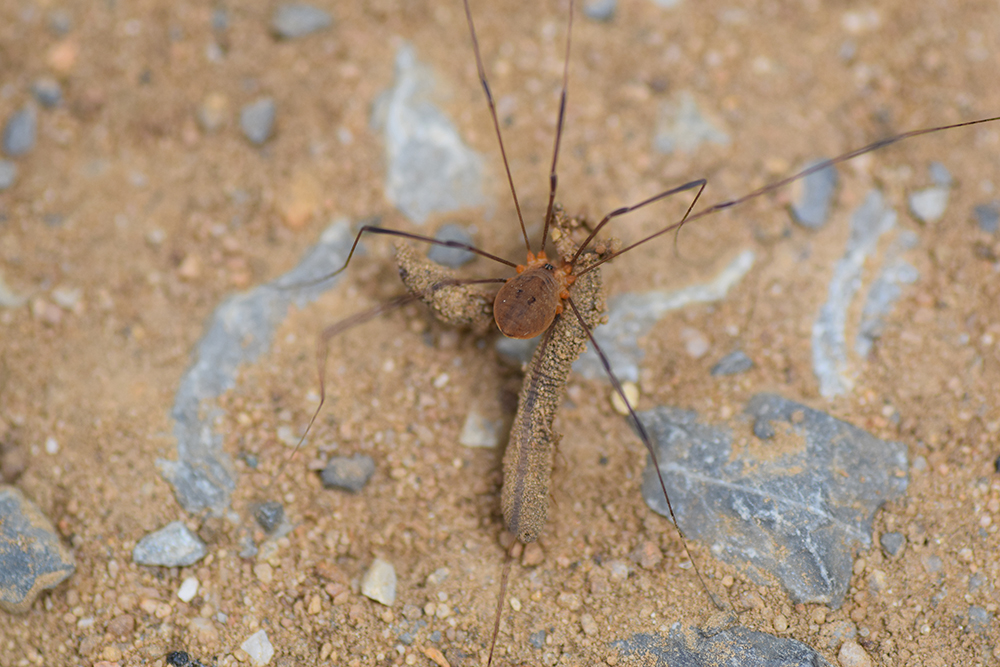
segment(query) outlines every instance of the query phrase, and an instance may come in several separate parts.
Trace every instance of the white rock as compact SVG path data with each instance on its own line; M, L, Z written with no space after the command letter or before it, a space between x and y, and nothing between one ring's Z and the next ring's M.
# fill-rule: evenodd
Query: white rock
M190 602L196 595L198 591L200 583L196 577L187 577L182 583L177 593L177 597L185 603Z
M262 629L247 638L239 647L248 654L253 665L259 666L268 665L274 655L274 648L267 636L266 632Z
M396 590L396 576L393 565L380 559L375 559L371 566L364 575L361 582L361 592L368 598L387 606L391 606L395 602Z

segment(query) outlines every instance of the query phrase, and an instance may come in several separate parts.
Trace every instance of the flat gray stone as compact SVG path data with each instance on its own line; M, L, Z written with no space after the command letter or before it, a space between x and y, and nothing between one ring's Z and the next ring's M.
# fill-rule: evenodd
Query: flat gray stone
M640 364L645 355L639 346L639 339L646 335L656 322L668 313L692 304L709 303L722 300L730 288L737 284L753 266L756 257L752 251L744 251L738 255L711 281L672 291L655 290L641 293L625 293L609 299L606 324L594 329L594 337L608 359L617 378L622 381L638 382ZM574 364L573 370L589 379L606 378L606 374L597 354L589 346Z
M375 470L375 464L373 459L366 455L356 454L351 457L336 457L330 460L321 473L322 482L325 488L337 488L356 493L360 492L374 474Z
M0 159L0 191L8 189L15 183L17 175L17 164L11 161Z
M394 86L380 97L374 108L372 125L383 133L387 155L386 196L397 208L415 223L422 224L430 215L488 204L484 189L484 170L482 157L464 144L453 123L433 104L434 78L430 69L418 61L413 47L405 43L396 55Z
M920 222L930 223L939 221L944 215L949 200L949 187L933 186L911 193L908 199L910 211Z
M456 269L466 264L476 257L475 253L461 248L449 247L437 245L430 245L427 255L430 260L447 267ZM440 227L434 237L438 241L462 243L468 245L473 245L473 239L464 226L448 223Z
M882 503L906 494L907 451L901 443L883 441L862 430L808 407L771 394L758 394L748 404L743 414L722 427L700 423L695 413L665 406L639 414L653 441L659 465L679 523L687 537L708 544L717 557L744 568L747 575L763 584L768 581L765 574L781 583L795 603L822 603L839 608L849 587L855 551L870 546L873 516ZM650 508L669 517L652 461L644 472L643 495ZM755 423L768 422L775 435L764 441L753 436Z
M822 306L813 325L812 336L813 368L818 380L821 395L830 398L846 393L853 385L853 376L849 365L846 327L849 308L861 284L862 271L866 260L874 251L881 236L894 228L896 221L896 212L885 206L881 193L873 189L851 217L851 233L842 258L836 262L828 288L827 300Z
M753 361L741 350L735 350L722 358L711 370L711 376L726 376L740 374L747 372L753 367Z
M608 22L613 19L617 8L617 0L589 0L584 2L583 11L585 16L592 20L600 22Z
M987 233L997 233L1000 228L1000 206L996 203L977 205L974 209L974 213L979 229Z
M677 153L692 154L706 142L724 146L730 143L729 136L706 117L689 91L681 91L662 106L654 140L654 148L661 153L670 154Z
M176 567L192 565L208 555L205 543L181 521L175 521L157 531L146 536L137 543L133 551L133 562L142 565Z
M292 39L302 37L329 28L333 23L333 17L323 9L307 4L283 4L273 12L271 27L275 35L283 39Z
M62 100L62 92L61 87L58 81L49 77L42 77L35 80L32 84L32 91L37 101L45 108L53 108L59 105Z
M3 150L9 157L17 157L28 153L35 146L37 130L37 116L34 106L28 105L14 113L8 120L4 128L2 139Z
M175 421L174 434L177 439L177 461L157 460L162 475L173 487L178 501L187 512L196 513L206 510L219 517L228 509L230 494L235 487L236 475L231 459L222 449L223 435L214 430L214 421L218 410L216 398L234 386L240 366L253 362L269 349L275 330L285 318L292 303L300 308L317 298L336 283L336 278L324 278L343 265L353 241L347 220L340 220L330 226L294 269L273 281L249 291L230 297L219 306L209 319L205 333L194 351L194 362L182 378L176 393L172 414Z
M906 542L905 536L898 532L891 532L883 534L880 538L880 545L887 555L894 557L900 554L905 546Z
M814 172L803 178L798 186L800 194L792 204L791 209L794 220L803 226L812 229L819 229L824 225L828 217L831 203L838 181L837 172L833 165ZM824 161L817 160L805 165L805 169L811 168Z
M17 488L10 486L0 486L0 608L9 613L19 614L27 612L38 595L44 590L53 588L72 575L75 570L73 553L63 545L50 521L33 502L25 497Z
M658 635L641 633L612 643L629 662L654 667L713 667L730 665L744 667L832 667L820 654L805 644L794 639L782 638L740 626L717 631L678 624L672 626L666 638Z
M861 319L855 341L855 351L861 359L868 357L875 343L882 335L885 317L889 315L902 294L903 286L915 283L919 277L919 271L901 256L907 251L915 247L919 241L917 235L908 231L901 233L887 253L881 269L869 289L862 311Z
M262 98L244 106L241 110L240 117L240 126L245 137L252 143L256 145L262 145L270 138L272 131L276 114L276 104L272 98Z

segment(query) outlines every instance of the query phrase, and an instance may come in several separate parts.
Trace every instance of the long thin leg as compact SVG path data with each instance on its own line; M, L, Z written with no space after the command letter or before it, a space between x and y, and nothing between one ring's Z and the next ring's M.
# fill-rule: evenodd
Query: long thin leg
M486 95L500 149L511 192L514 202L527 251L531 252L531 248L512 177L503 142L494 100L487 79L481 56L480 49L468 0L463 0L467 19L470 31L480 81Z
M634 211L672 195L698 188L697 192L681 221L673 225L667 229L677 229L686 222L693 208L701 196L707 184L707 179L698 179L660 193L636 204L616 209L605 216L580 246L570 262L575 263L578 258L605 225L615 218ZM596 264L591 266L587 270L593 269ZM587 271L584 271L576 275L581 275Z
M348 267L363 234L388 235L450 248L457 248L469 251L515 269L517 264L504 259L465 243L452 240L440 240L425 236L402 231L385 228L373 225L365 225L360 229L355 238L348 256L342 267L329 274L307 282L284 286L280 289L299 289L312 286L328 280L338 275Z
M733 207L779 189L811 174L904 140L933 133L998 121L1000 116L987 118L905 132L888 138L877 141L839 156L818 163L780 180L764 186L737 198L716 203L687 216L679 222L671 225L600 260L586 269L581 274L594 269L604 263L683 225L708 216L718 211Z
M549 198L541 242L541 249L544 249L548 236L548 231L553 217L556 191L558 182L557 165L562 133L564 125L568 86L568 74L574 6L574 1L570 0L569 5L569 14L564 62L563 79L554 145L552 161L549 178L550 184Z
M650 437L644 426L637 416L633 407L626 396L619 380L613 372L610 363L594 337L591 329L587 325L572 298L568 301L580 325L586 333L590 342L601 361L602 365L616 392L623 401L628 410L630 420L652 459L663 495L666 501L670 516L682 540L685 551L704 589L718 610L723 611L727 608L721 604L714 594L708 587L695 561L690 552L685 535L676 518L658 463L657 456Z

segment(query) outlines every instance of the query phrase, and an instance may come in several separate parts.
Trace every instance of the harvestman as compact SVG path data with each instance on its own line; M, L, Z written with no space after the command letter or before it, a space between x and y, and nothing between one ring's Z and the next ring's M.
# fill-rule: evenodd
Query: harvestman
M694 210L708 181L700 178L669 189L636 204L615 209L603 217L578 246L571 238L578 221L565 216L555 201L558 182L557 165L566 109L574 0L570 0L561 93L549 180L549 198L541 237L533 251L511 175L494 102L485 71L468 0L463 0L479 76L487 101L526 250L526 261L520 265L465 243L442 240L367 224L359 230L343 267L315 282L328 279L346 270L363 234L389 235L435 245L466 250L515 270L510 278L461 279L418 259L410 246L401 245L397 254L400 275L409 292L373 309L353 315L323 330L317 352L321 400L299 443L305 440L325 401L325 365L329 341L338 334L416 300L424 300L442 322L485 332L493 320L504 335L521 340L543 336L527 369L503 465L504 475L501 502L506 528L514 538L505 560L490 650L491 664L499 628L514 545L536 541L547 520L551 471L558 437L551 428L573 363L590 341L640 438L655 463L657 457L650 438L591 332L603 314L604 303L599 267L606 262L670 232L678 232L683 225L772 192L819 171L898 142L923 135L1000 120L1000 116L905 132L821 162L739 197ZM682 219L643 239L622 248L615 242L595 242L596 235L612 220L676 194L695 193ZM705 583L677 523L658 465L654 465L666 503L701 584L717 609L724 608ZM474 289L471 285L503 284L493 298ZM550 258L544 250L551 237L558 257Z

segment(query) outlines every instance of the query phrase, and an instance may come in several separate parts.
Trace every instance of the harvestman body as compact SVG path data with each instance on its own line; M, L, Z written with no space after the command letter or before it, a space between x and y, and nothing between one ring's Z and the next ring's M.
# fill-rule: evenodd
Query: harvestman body
M493 98L485 73L468 0L463 0L479 76L484 89L525 244L527 260L520 265L464 243L440 240L375 226L365 226L359 231L344 266L326 279L346 269L363 234L381 234L470 251L516 270L512 277L463 280L419 260L408 246L401 246L397 258L401 276L410 293L378 307L333 324L322 332L318 351L321 400L306 430L307 434L325 402L324 373L328 341L344 331L417 299L427 302L439 320L483 332L493 320L508 338L542 338L528 367L504 460L502 507L507 530L522 544L536 540L547 519L553 453L558 439L551 425L562 396L571 366L589 341L595 348L644 445L656 461L651 440L591 333L600 320L604 305L599 265L688 223L774 191L808 175L900 141L925 134L996 121L996 117L907 132L871 144L823 162L737 198L694 210L707 182L701 178L667 190L634 205L620 208L606 214L578 246L572 239L575 221L565 216L555 202L558 179L556 170L566 105L573 4L570 0L562 90L551 166L548 205L541 238L535 251L528 237L507 160ZM675 194L690 192L696 193L683 218L648 237L621 249L613 243L595 244L594 238L611 220ZM491 663L498 633L511 558L508 550L490 648ZM472 285L502 284L494 298L482 293ZM695 565L695 572L715 606L722 609ZM551 235L558 256L550 259L544 250ZM661 475L659 483L673 519L669 497Z

